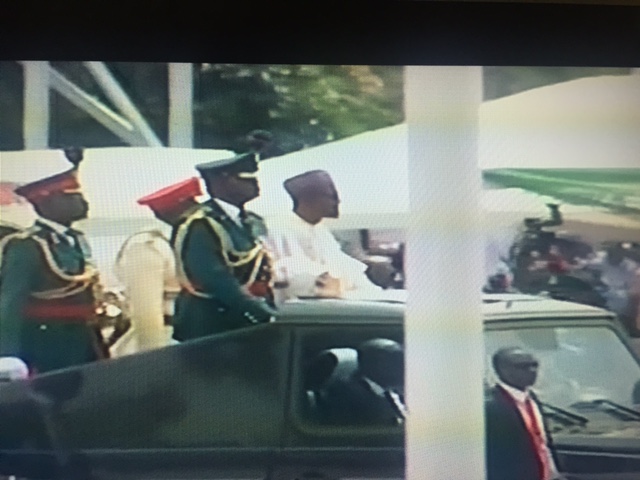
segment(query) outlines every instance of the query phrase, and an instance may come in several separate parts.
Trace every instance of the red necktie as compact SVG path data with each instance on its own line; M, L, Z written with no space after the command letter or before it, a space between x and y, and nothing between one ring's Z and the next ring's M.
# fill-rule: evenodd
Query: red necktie
M536 416L535 413L532 399L528 396L525 402L525 410L528 417L528 429L537 453L541 474L541 480L547 480L550 476L550 469L546 450L545 441Z

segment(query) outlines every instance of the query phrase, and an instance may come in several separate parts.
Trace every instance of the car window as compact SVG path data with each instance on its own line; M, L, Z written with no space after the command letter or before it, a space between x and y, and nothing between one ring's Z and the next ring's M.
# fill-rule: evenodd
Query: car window
M294 405L298 420L308 426L397 427L403 424L404 394L404 370L403 333L401 325L380 327L362 326L337 326L333 324L326 327L302 328L297 331L294 351L295 361L294 378L292 392Z
M567 408L576 403L601 399L606 399L627 407L640 403L640 366L615 331L607 326L586 326L554 327L547 326L534 328L518 328L489 330L485 332L485 385L492 385L496 379L491 363L491 357L500 348L514 346L523 348L534 354L540 362L538 377L534 388L542 400L562 408Z

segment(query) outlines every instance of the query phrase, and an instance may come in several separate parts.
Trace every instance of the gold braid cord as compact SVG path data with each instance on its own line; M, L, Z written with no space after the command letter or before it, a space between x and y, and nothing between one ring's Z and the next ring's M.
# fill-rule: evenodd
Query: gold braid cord
M0 242L0 260L6 246L12 239L26 239L30 238L38 244L42 251L46 262L50 270L58 277L62 280L70 284L63 287L37 292L32 292L32 296L36 298L48 300L64 298L77 294L89 288L95 288L99 281L99 275L97 269L89 263L86 265L84 274L74 275L65 273L57 264L46 241L39 238L34 235L35 231L32 229L27 229L29 230L17 232L4 237Z
M233 243L229 235L219 222L218 222L206 214L211 210L205 207L200 209L188 217L186 221L180 226L177 233L174 247L174 251L176 259L176 272L178 280L183 287L192 295L202 298L212 298L212 295L197 291L187 277L182 259L182 248L189 228L192 223L197 220L205 220L210 227L220 240L222 255L226 265L231 269L245 265L254 260L256 260L248 280L245 285L249 285L254 282L260 271L263 259L267 254L261 243L257 244L254 248L246 252L237 250L233 247ZM230 255L235 256L238 260L231 260Z

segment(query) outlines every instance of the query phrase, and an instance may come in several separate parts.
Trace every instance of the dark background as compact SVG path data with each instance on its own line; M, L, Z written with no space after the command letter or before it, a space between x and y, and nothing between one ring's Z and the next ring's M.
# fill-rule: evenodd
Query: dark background
M553 4L462 2L369 2L365 4L323 2L294 4L233 2L232 7L192 2L125 2L96 0L89 2L58 1L54 5L23 2L0 6L0 131L0 150L22 149L22 69L14 60L50 60L61 73L108 104L79 60L104 60L162 141L167 140L167 65L159 62L180 61L195 63L194 113L195 147L243 149L242 136L257 127L273 132L280 151L290 151L401 122L404 118L402 104L402 65L484 65L484 99L496 98L531 88L587 75L623 74L640 65L640 7ZM54 92L51 96L51 145L77 144L90 147L123 145L116 137Z

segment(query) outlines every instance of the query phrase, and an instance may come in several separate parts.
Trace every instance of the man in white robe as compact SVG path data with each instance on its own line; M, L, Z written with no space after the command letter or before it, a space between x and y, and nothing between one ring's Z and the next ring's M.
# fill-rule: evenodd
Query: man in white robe
M137 233L126 240L117 256L115 270L117 276L124 286L131 326L127 331L111 348L112 358L162 347L172 344L172 327L168 325L167 319L173 317L174 301L180 290L180 286L176 276L176 263L171 241L160 229ZM172 227L174 233L185 218L200 207L195 198L203 194L197 177L165 188L138 200L139 204L148 206L159 220Z
M328 228L321 222L325 218L338 218L340 200L335 186L327 171L313 170L284 181L284 187L294 201L293 211L286 220L269 225L269 234L266 242L271 251L274 262L274 285L278 303L297 297L346 297L375 295L382 290L371 282L366 274L367 265L343 252L340 245Z

